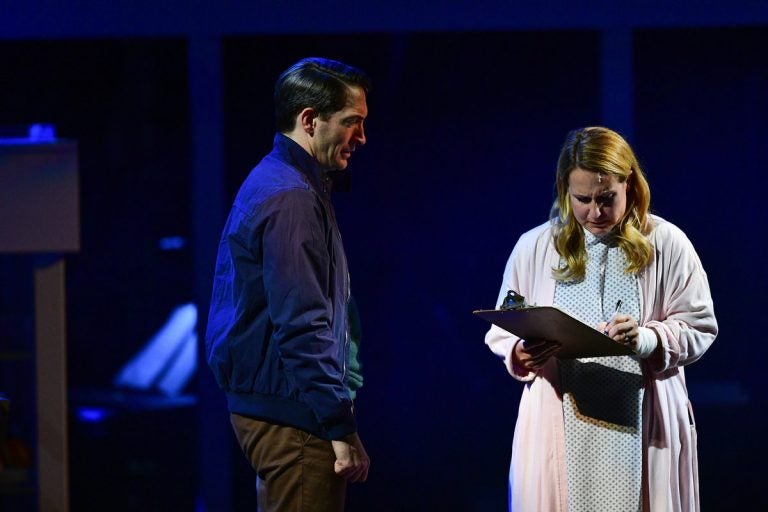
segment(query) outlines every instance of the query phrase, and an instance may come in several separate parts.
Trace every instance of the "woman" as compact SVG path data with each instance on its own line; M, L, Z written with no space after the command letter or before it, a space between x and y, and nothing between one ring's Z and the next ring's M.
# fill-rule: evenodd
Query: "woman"
M699 359L715 339L717 327L706 275L689 240L676 226L648 212L651 192L632 149L620 135L606 128L590 127L570 132L559 156L556 180L557 196L549 222L521 235L505 268L499 303L510 289L519 292L533 305L553 305L604 332L616 342L630 347L636 355L571 360L557 359L558 340L522 340L495 326L486 334L486 345L504 360L510 375L525 383L515 429L510 476L510 511L658 511L699 510L695 429L682 367Z

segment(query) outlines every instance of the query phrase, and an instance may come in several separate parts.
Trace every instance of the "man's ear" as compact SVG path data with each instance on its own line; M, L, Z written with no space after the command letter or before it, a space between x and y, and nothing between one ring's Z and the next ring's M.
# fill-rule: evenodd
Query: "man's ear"
M303 131L309 135L314 135L315 126L318 115L317 111L311 107L307 107L300 112L298 116L298 123L301 127Z

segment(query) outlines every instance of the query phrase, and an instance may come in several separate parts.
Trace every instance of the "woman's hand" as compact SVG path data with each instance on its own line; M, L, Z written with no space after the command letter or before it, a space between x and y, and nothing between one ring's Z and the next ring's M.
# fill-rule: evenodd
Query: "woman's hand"
M597 328L616 342L632 349L636 351L639 335L638 323L633 317L627 314L617 313L609 323L602 322L598 324Z
M514 354L517 365L529 371L535 371L542 367L561 347L560 343L546 340L521 340L515 345Z

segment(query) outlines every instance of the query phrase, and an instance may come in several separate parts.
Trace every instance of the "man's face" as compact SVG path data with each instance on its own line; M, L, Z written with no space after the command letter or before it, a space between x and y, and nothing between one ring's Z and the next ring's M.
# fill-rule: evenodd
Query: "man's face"
M358 145L364 145L366 141L363 124L368 112L365 93L363 89L358 87L350 87L348 93L347 104L342 110L334 113L326 119L316 118L313 135L310 139L312 154L322 167L329 169L342 170L346 169L349 159Z

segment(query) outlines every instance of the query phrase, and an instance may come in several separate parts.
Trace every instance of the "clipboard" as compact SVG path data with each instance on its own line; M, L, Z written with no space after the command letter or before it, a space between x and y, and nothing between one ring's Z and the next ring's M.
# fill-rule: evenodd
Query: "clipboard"
M562 347L554 356L561 359L572 359L590 357L600 357L630 355L635 355L631 349L616 342L601 332L581 322L555 307L549 306L528 306L512 309L477 310L472 313L523 339L544 339L561 342Z

